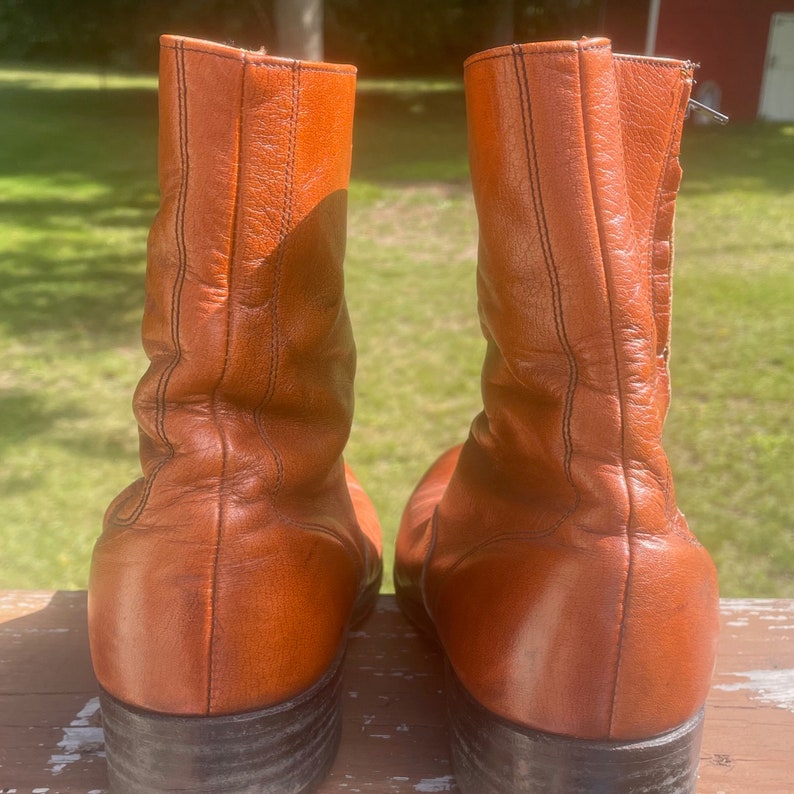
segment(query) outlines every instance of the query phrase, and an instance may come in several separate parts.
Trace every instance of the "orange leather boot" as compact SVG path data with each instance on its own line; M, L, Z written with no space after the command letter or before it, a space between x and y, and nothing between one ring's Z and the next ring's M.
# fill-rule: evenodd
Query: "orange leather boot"
M355 68L282 59L202 41L166 36L161 39L160 162L161 206L150 234L143 340L151 364L135 394L143 476L111 503L93 557L89 598L90 641L95 671L103 689L102 706L112 792L303 792L315 787L333 760L339 736L340 669L349 625L370 610L378 590L381 570L379 528L374 508L341 459L352 421L355 350L343 292L343 258L355 80Z
M482 378L484 410L475 419L467 442L443 455L423 478L405 510L398 540L395 576L398 599L405 613L440 642L448 664L448 699L454 769L461 789L468 794L694 792L704 705L715 657L719 597L713 563L678 511L661 436L669 399L667 356L669 338L671 239L675 195L679 183L678 148L692 80L692 65L677 61L613 56L607 39L506 46L468 59L465 74L473 186L480 226L478 277L479 312L487 346Z

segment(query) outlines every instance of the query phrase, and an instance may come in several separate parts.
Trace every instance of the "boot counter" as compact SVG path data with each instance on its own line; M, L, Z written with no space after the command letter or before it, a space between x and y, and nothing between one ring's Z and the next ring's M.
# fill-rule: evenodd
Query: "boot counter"
M612 535L571 544L563 531L540 539L498 539L454 565L431 563L425 584L434 621L446 653L460 681L483 707L514 723L536 730L594 740L644 738L672 729L696 714L706 699L714 664L718 626L718 595L715 570L704 548L674 533L649 537Z
M327 533L290 526L267 525L273 517L253 514L237 516L236 526L225 526L222 544L214 531L201 532L201 505L186 500L170 513L157 515L157 524L125 528L107 527L94 551L89 588L89 633L95 673L104 689L125 703L156 712L186 715L218 715L257 709L280 703L312 686L334 662L346 631L360 587L361 571L340 541Z

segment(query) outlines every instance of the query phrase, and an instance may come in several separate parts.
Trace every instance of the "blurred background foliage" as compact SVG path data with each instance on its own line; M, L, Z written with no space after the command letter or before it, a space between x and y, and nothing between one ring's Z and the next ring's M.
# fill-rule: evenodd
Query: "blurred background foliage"
M476 51L518 40L563 37L575 37L598 30L605 0L378 0L325 0L324 7L325 56L328 60L356 63L364 76L405 76L458 74L462 60ZM76 0L67 3L48 0L0 0L0 47L5 61L95 66L106 70L156 69L157 37L165 32L229 42L248 48L278 52L277 7L307 5L301 0L176 0L166 3L150 0Z

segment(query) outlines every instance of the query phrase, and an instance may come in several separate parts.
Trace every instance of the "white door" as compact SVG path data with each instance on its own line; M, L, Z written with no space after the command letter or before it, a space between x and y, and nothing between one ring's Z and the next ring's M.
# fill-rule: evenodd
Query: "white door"
M794 121L794 13L775 13L772 17L759 110L759 117L772 121Z

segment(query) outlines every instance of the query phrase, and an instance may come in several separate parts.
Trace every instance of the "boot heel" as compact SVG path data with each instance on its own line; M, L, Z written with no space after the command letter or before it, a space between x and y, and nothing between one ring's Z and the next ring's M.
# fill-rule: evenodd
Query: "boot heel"
M217 717L186 717L163 715L134 708L103 692L100 697L111 794L164 794L170 792L229 794L301 794L314 790L330 769L338 747L341 730L341 664L337 664L318 684L290 701L258 711Z
M633 741L597 741L583 740L535 731L512 724L485 709L470 696L449 668L447 674L447 694L453 767L459 788L465 794L635 794L692 794L695 790L703 722L703 709L689 721L666 733L646 739Z

